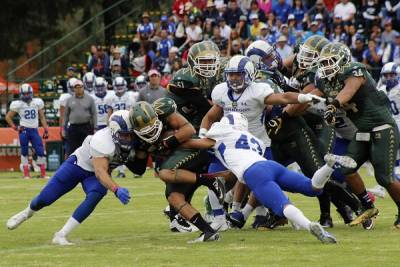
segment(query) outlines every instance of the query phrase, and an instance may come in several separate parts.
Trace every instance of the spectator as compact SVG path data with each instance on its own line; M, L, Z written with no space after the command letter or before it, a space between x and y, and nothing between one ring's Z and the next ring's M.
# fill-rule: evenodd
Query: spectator
M381 29L378 24L373 24L369 38L369 39L373 39L378 46L380 46L382 42L382 33Z
M87 93L84 90L82 81L76 79L72 85L74 89L74 94L67 100L65 108L64 117L64 123L62 131L62 136L67 139L68 147L67 156L74 152L77 148L81 146L84 140L88 135L93 134L94 126L97 125L97 112L95 103L93 98ZM67 129L67 134L65 130L65 129Z
M400 35L398 32L395 36L395 40L394 43L388 45L385 50L384 55L382 59L383 62L381 63L385 64L389 62L395 62L396 64L400 64Z
M189 26L187 26L185 30L187 37L188 40L186 41L193 41L197 42L202 40L202 30L196 23L195 18L191 16L189 19Z
M157 52L159 57L168 58L169 50L173 45L173 41L172 40L168 38L168 34L166 30L162 30L160 34L161 39L158 43Z
M247 24L247 17L243 15L240 18L239 22L236 26L236 30L239 34L239 37L245 42L247 42L250 38L250 28Z
M242 10L243 14L248 14L246 13L250 10L251 6L251 3L255 0L240 0L239 3L240 9Z
M287 40L287 44L292 47L293 47L297 44L296 37L293 32L289 32L289 28L287 24L282 24L282 25L280 29L280 36L285 36Z
M386 19L384 23L384 31L383 31L381 36L382 38L382 46L385 47L389 44L390 44L394 43L395 37L398 33L397 31L393 30L392 23L392 19Z
M348 41L348 36L345 31L344 33L343 25L342 24L338 24L334 26L334 32L329 36L329 40L333 42L340 42L347 45Z
M293 49L287 43L288 40L287 40L286 36L282 35L278 38L276 48L277 53L278 52L282 59L286 59L287 58L293 54Z
M258 18L261 22L266 23L267 21L267 19L265 13L261 10L259 8L258 4L256 0L253 0L251 3L250 9L247 15L249 23L250 22L252 21L251 16L253 15L257 15Z
M183 63L181 58L177 58L173 61L172 68L172 74L174 74L183 67Z
M169 49L167 64L170 64L168 65L172 66L174 60L178 58L178 54L179 50L176 46L174 46Z
M360 37L361 35L358 33L357 32L356 26L354 24L350 24L348 27L348 41L347 46L348 44L349 48L355 48L356 39Z
M226 11L223 16L227 24L232 28L234 28L239 20L241 15L243 15L242 11L239 9L238 5L237 0L231 0L229 1L230 5L229 7Z
M239 39L236 39L231 42L231 47L229 51L228 56L241 55L245 54L244 53L241 42L240 43Z
M365 49L365 42L363 37L358 36L355 41L355 47L351 49L353 58L353 60L359 62L363 62L363 56Z
M194 8L201 11L205 9L208 1L206 0L191 0L192 4L193 4L193 8Z
M88 66L89 70L95 74L97 76L109 76L110 64L110 60L108 55L106 54L101 46L97 46L97 51L96 53L91 59Z
M160 81L160 86L164 88L167 88L167 86L172 78L172 73L171 75L172 70L170 65L168 64L167 64L162 71L162 75L163 74Z
M213 35L213 30L215 26L214 20L207 18L204 23L203 26L203 36L204 40L210 40Z
M334 15L336 16L340 16L343 21L346 22L350 22L354 20L354 17L356 13L356 8L354 4L348 0L341 0L341 2L335 6L334 11Z
M308 31L304 34L303 39L304 40L308 39L309 37L313 35L317 35L324 36L324 33L319 30L318 27L318 23L317 21L313 21L310 25L310 27L309 31Z
M319 22L318 23L318 29L321 31L325 33L326 31L326 25L324 23L323 16L321 14L317 14L315 17L315 21Z
M308 23L316 19L317 14L321 14L323 18L323 21L324 25L329 25L330 15L327 9L323 0L317 0L314 6L308 10L307 15Z
M291 13L288 17L288 23L287 23L290 30L291 31L296 32L303 31L303 27L302 24L298 24L296 20L294 15L292 14Z
M110 58L110 62L119 61L120 61L121 72L121 76L125 76L124 77L128 76L129 72L128 73L129 65L129 61L126 55L123 53L122 52L123 49L118 47L115 47L112 51L112 55ZM123 54L122 56L120 55Z
M165 30L166 30L168 35L174 35L175 33L175 23L172 22L167 19L169 18L165 15L163 15L160 20L160 31Z
M263 24L261 27L260 34L257 38L257 40L262 40L267 42L272 45L274 45L276 43L276 39L275 36L271 31L268 25L267 24Z
M211 42L212 41L217 45L220 50L226 50L228 46L228 39L222 36L220 27L215 26L213 32L213 37L211 38Z
M117 77L122 76L121 60L116 59L112 62L111 67L111 80L107 79L108 84L113 84L110 81L114 80Z
M278 3L273 6L273 11L276 15L276 17L280 18L283 23L286 23L291 10L291 6L285 2L287 1L285 0L278 0Z
M179 18L179 20L176 27L174 43L176 46L180 47L187 39L186 31L185 31L188 24L188 20L187 22L183 19L185 18ZM187 14L185 17L187 18Z
M69 79L74 78L72 77L77 77L76 72L76 68L71 66L66 69L66 78L61 80L60 83L61 87L62 86L64 94L69 92L67 83Z
M398 20L400 19L400 2L397 0L386 0L385 2L386 12L387 10L387 15L392 18Z
M172 11L177 17L182 19L185 13L185 4L188 2L190 2L190 0L175 0L173 5L172 7Z
M254 14L251 14L249 18L250 18L252 26L251 24L250 29L250 35L252 40L256 40L257 36L259 36L261 32L261 28L265 25L264 23L259 21L259 18L257 14L253 13Z
M223 2L225 1L215 1L215 5L218 12L218 17L223 17L224 14L227 9L226 6L227 5Z
M265 13L263 14L269 14L271 12L272 6L272 2L274 1L270 0L257 0L258 5L260 9L261 10Z
M219 12L218 11L215 7L214 1L210 0L207 2L207 8L203 13L203 20L208 19L206 18L211 19L215 22L216 22L219 16Z
M370 29L373 24L374 23L378 23L380 18L379 16L380 12L380 5L378 4L378 0L367 0L366 2L365 0L361 10L362 12L362 16L364 20L364 24L366 29Z
M363 63L366 65L375 81L378 81L382 65L382 61L381 61L383 53L383 50L378 46L377 45L374 39L370 39L368 42L368 48L364 51L363 56Z
M142 22L139 24L137 29L138 37L139 40L148 40L152 38L154 36L155 32L155 28L153 23L151 22L150 21L150 17L148 13L146 12L144 12L142 16Z
M150 78L148 85L139 91L139 96L138 100L141 101L145 101L149 103L153 103L154 101L158 99L166 96L166 89L160 86L160 81L161 75L157 70L153 69L148 72L149 80Z
M231 27L227 25L223 17L220 17L218 20L218 24L221 32L221 36L227 39L231 38L230 37L231 31L232 31Z
M306 10L303 5L302 0L295 0L294 2L294 6L291 8L290 13L294 15L296 20L297 24L301 24L303 21L306 11Z

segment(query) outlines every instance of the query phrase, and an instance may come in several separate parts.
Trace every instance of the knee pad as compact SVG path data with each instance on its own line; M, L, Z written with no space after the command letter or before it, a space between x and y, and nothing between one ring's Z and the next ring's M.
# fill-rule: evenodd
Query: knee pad
M39 165L44 164L46 164L46 157L42 156L38 156L37 159L36 163Z

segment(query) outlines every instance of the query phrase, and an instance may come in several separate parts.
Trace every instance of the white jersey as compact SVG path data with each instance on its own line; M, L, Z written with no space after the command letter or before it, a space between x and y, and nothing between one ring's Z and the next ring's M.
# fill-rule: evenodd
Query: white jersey
M216 141L214 147L215 155L226 168L233 172L240 182L245 183L243 177L244 172L252 165L257 162L266 160L263 156L266 148L265 144L259 139L248 132L235 130L230 125L224 125L219 122L215 122L205 136Z
M388 91L387 95L390 102L390 106L393 118L394 118L398 127L400 127L400 84L398 84L398 85Z
M10 105L10 110L15 112L19 114L20 118L20 125L25 127L28 128L38 128L39 124L39 113L38 111L44 108L44 103L42 99L38 98L33 98L29 103L19 100L12 101Z
M77 165L87 171L94 172L92 158L99 157L105 157L109 159L109 165L110 171L116 167L125 163L129 159L134 157L135 153L133 149L131 150L129 155L121 155L121 153L117 146L113 142L110 130L108 127L104 128L104 129L97 131L94 135L90 135L86 137L84 141L80 147L74 151L73 155L77 156Z
M253 82L245 89L241 95L229 94L229 89L226 82L217 85L212 92L212 99L213 103L221 107L226 115L233 111L242 113L248 120L249 132L261 140L268 146L270 145L270 140L267 134L263 123L265 107L264 99L268 96L274 93L269 84L258 82L257 83Z
M107 113L108 109L108 105L106 101L106 100L108 96L108 91L104 98L102 98L95 95L92 95L93 98L96 106L97 116L97 125L96 127L102 126L106 126L107 125L108 115Z
M126 92L121 96L120 97L115 94L112 94L106 98L106 103L108 106L110 108L114 111L121 110L128 110L135 104L135 100L133 95L132 92Z
M60 106L64 106L65 108L67 100L72 96L70 93L62 93L59 98L59 104Z

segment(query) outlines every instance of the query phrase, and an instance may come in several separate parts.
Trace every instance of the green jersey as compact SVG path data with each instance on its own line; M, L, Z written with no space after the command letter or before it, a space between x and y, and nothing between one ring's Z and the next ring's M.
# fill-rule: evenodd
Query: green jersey
M364 77L364 82L354 95L351 100L344 104L342 108L346 111L346 115L355 125L359 131L371 132L373 128L386 124L396 125L389 108L387 104L388 102L387 96L382 92L377 90L375 82L363 64L352 62L344 66L343 70L339 72L337 76L330 81L326 79L318 79L317 77L316 87L324 93L326 97L335 98L344 87L345 85L345 80L351 77Z

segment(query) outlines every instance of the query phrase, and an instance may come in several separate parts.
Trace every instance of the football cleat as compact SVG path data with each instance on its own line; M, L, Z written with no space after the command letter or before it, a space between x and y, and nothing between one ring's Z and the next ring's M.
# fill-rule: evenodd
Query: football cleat
M210 225L210 227L214 229L214 230L218 232L225 231L229 229L229 226L226 219L225 215L220 215L222 216L216 216Z
M198 231L197 227L194 226L190 224L182 217L179 214L175 216L175 217L170 223L170 229L172 232L176 232L185 233L194 232Z
M267 217L267 227L271 229L273 229L279 226L284 226L282 225L288 224L288 222L287 218L279 216L270 212Z
M400 213L399 215L398 213L397 218L394 223L394 226L392 226L396 229L400 229Z
M341 156L328 153L324 156L324 160L328 166L335 169L338 168L355 168L357 167L357 163L351 157L345 156Z
M253 223L252 224L252 228L258 230L266 230L271 229L268 226L268 220L267 216L257 215L256 215Z
M363 223L362 221L362 227L366 230L372 230L374 228L375 224L373 219L371 218L366 219Z
M57 231L54 235L53 239L52 240L52 244L57 245L66 246L70 245L74 245L75 244L69 241L68 240L64 235L62 235L58 232Z
M7 221L6 225L9 230L13 230L17 228L18 226L31 217L32 217L33 214L29 216L28 212L25 210L22 211L13 216Z
M126 177L125 173L119 171L116 177L117 178L125 178Z
M379 214L379 210L377 208L373 207L374 208L367 209L363 211L359 214L357 218L354 219L349 225L351 226L355 226L362 223L368 219L371 219L375 217Z
M386 194L386 192L385 188L379 185L376 185L375 187L367 189L368 192L372 193L375 197L384 198L385 198Z
M216 195L220 204L222 205L224 203L225 193L224 179L221 177L215 177L215 180L210 188Z
M218 232L203 232L205 233L201 233L199 237L194 240L190 241L187 242L190 244L203 242L218 241L220 238L220 236Z
M323 243L335 243L337 242L335 237L331 234L323 229L323 228L319 223L315 222L311 222L310 225L310 232L319 240Z
M336 210L340 215L343 219L345 225L349 224L350 222L354 220L353 212L349 206L345 205L346 206L340 207Z
M319 221L320 225L325 228L332 228L333 226L333 222L331 217L329 213L321 213Z
M245 225L246 221L242 212L240 211L233 211L232 213L228 214L228 219L230 223L232 226L240 229Z

